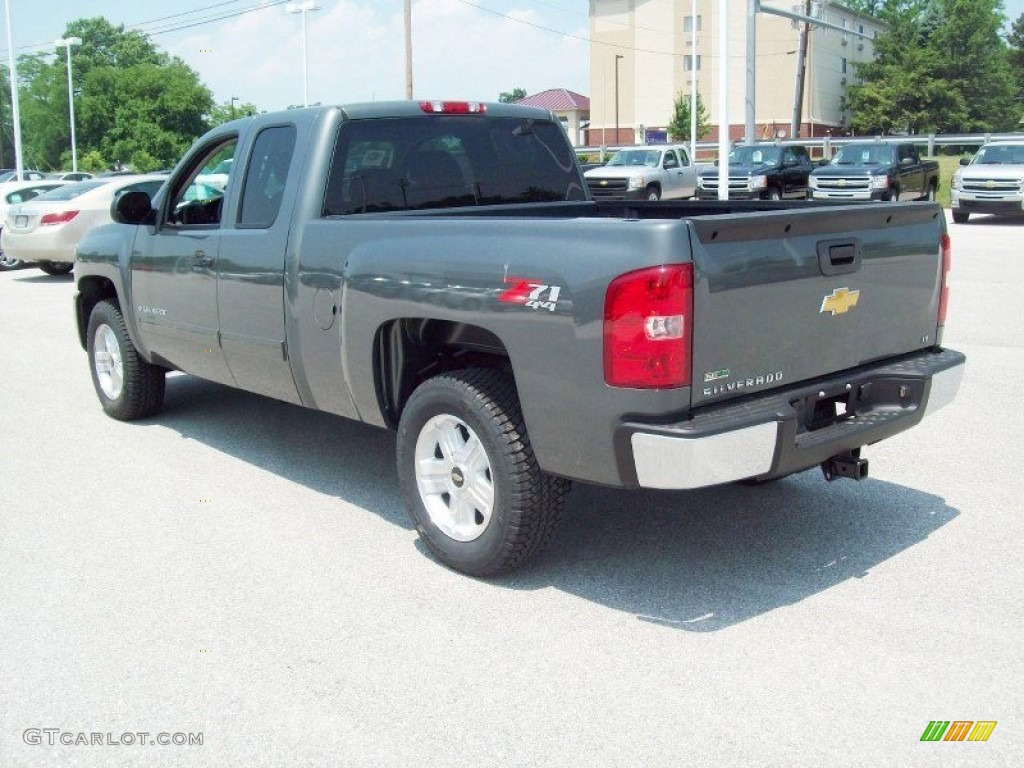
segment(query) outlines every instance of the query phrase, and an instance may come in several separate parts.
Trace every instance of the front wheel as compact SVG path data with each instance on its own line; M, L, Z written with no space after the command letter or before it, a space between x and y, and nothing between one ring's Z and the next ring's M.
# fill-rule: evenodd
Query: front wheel
M149 363L139 355L130 338L118 305L112 301L100 301L93 309L90 315L87 334L89 362L95 391L105 412L116 419L128 421L152 415L162 408L165 388L165 370Z
M501 372L485 369L466 369L437 376L421 384L412 394L401 415L397 444L398 475L404 502L421 539L438 559L456 570L474 576L492 576L514 570L541 551L553 537L570 482L545 474L538 466L526 430L512 379Z
M43 261L38 264L39 268L46 274L53 276L65 275L72 271L73 267L73 263L63 262L59 262Z
M656 201L660 200L661 195L660 190L656 187L652 185L647 188L646 195L646 199L649 201Z
M780 190L775 187L771 187L768 192L767 199L774 202L780 201L782 198Z
M970 217L970 213L965 211L960 211L954 210L952 213L952 218L955 223L962 224L967 223Z

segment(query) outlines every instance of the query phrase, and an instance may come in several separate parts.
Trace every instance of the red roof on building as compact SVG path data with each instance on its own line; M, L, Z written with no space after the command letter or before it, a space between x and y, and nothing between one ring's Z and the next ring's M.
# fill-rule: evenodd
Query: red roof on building
M573 110L590 111L590 102L589 98L578 93L562 88L545 90L537 94L531 95L517 101L516 104L538 107L553 111L569 111Z

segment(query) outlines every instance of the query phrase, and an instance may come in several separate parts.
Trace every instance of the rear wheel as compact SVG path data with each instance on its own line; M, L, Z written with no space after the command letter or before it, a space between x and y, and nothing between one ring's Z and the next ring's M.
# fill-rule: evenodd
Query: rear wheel
M39 268L48 275L55 276L67 274L73 270L73 263L61 262L43 261L38 264Z
M954 210L952 213L952 218L954 222L959 224L963 224L968 222L970 216L970 212Z
M15 269L21 266L22 263L20 259L9 257L0 252L0 271Z
M929 184L924 199L929 202L935 202L937 197L936 185L932 184Z
M94 388L104 410L108 415L120 420L133 420L152 415L161 409L165 390L165 370L149 363L139 355L129 336L119 306L111 301L101 301L91 311L87 333L87 346Z
M421 384L414 392L403 410L398 430L397 453L399 481L405 505L422 540L439 560L459 571L475 576L491 576L514 570L541 551L551 541L570 482L542 473L533 454L511 378L500 372L486 369L468 369L440 375Z

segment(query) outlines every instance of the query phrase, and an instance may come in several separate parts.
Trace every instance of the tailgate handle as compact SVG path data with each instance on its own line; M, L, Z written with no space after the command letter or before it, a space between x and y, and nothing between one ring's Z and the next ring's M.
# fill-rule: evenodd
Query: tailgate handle
M817 245L817 250L820 268L823 275L828 276L852 273L859 270L861 261L861 249L859 240L855 238L821 241Z

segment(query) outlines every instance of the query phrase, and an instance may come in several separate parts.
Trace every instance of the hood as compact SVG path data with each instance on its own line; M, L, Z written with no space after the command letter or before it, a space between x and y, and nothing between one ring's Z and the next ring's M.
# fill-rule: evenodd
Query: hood
M1020 180L1024 175L1024 165L1018 164L1004 164L991 163L987 164L977 164L959 168L956 173L963 179Z
M649 166L639 165L631 166L620 165L616 166L603 166L585 171L584 176L589 179L592 178L624 178L658 172L658 168Z
M854 175L883 175L887 173L888 165L874 164L831 164L824 166L819 166L812 171L811 175L819 178L826 177L838 177Z

